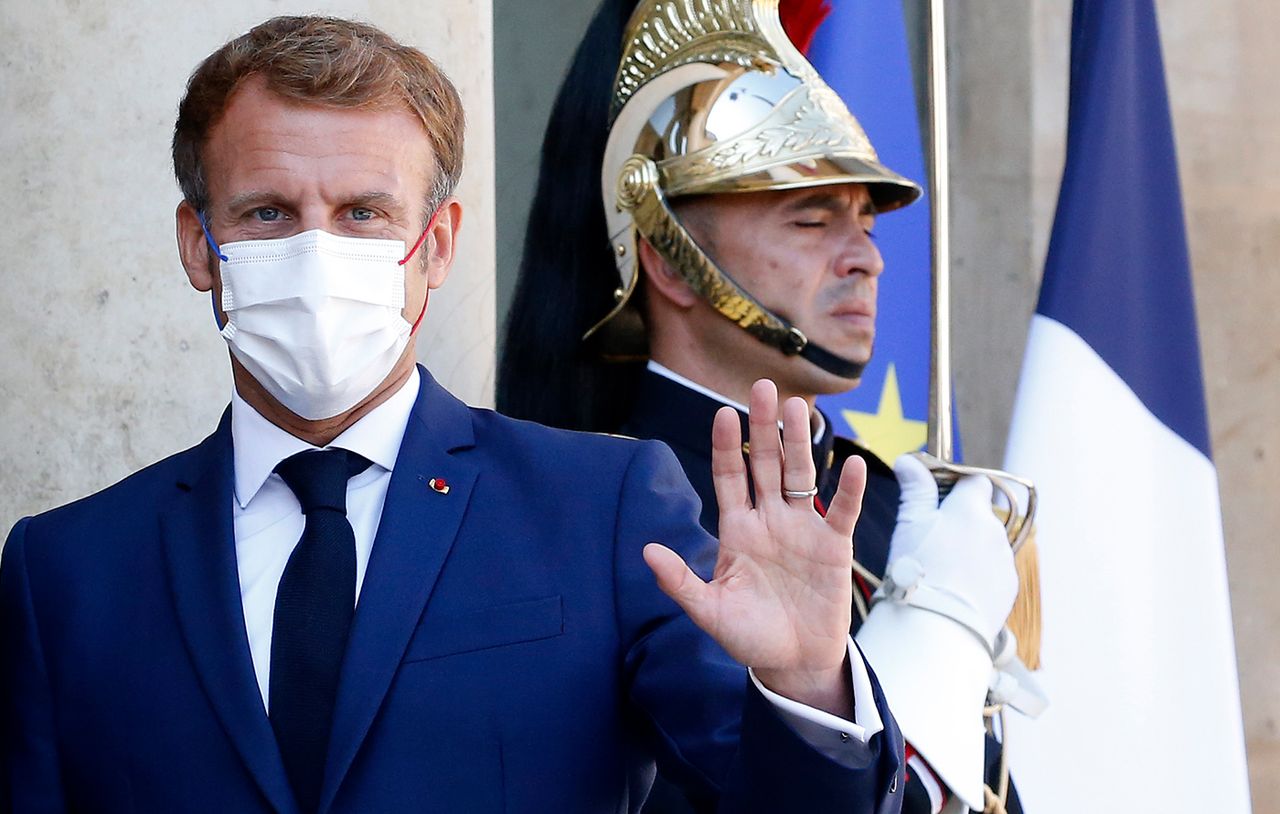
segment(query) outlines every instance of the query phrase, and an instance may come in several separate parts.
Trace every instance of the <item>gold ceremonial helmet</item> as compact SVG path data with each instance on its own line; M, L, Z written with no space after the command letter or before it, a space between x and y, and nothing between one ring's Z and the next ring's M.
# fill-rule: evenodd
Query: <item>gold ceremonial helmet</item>
M754 336L788 354L798 354L834 374L856 379L862 368L813 345L798 328L766 309L719 268L678 221L668 201L678 196L803 188L846 183L866 184L878 213L909 205L921 195L920 186L883 166L860 124L789 39L779 18L779 0L642 0L629 21L623 42L623 56L614 84L611 126L602 169L602 193L610 240L620 279L614 309L586 334L598 334L605 355L626 355L617 349L635 345L634 331L643 329L630 302L637 283L637 238L647 240L712 307Z

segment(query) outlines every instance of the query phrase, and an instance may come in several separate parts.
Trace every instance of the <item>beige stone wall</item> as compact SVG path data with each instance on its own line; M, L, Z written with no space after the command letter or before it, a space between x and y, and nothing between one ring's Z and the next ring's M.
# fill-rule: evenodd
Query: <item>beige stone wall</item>
M0 392L0 521L6 531L20 516L67 502L108 484L153 461L192 444L212 430L228 398L230 382L225 345L216 333L208 299L189 288L175 252L173 211L180 198L170 168L168 148L178 99L194 64L224 41L273 14L319 10L367 19L438 59L460 87L470 120L467 167L460 191L466 209L459 261L447 286L433 298L420 345L424 359L442 380L470 402L491 401L494 333L492 26L490 0L370 0L315 4L242 0L203 5L86 0L74 2L0 4L0 203L0 347L4 347Z

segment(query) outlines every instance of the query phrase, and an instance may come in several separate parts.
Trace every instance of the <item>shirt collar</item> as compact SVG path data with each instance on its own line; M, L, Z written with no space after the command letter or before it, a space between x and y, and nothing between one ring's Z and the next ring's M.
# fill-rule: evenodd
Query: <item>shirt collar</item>
M699 384L650 359L647 363L647 369L656 374L725 405L732 407L745 415L749 413L748 407ZM814 409L811 413L812 442L817 445L826 434L827 424L825 417L820 410Z
M233 389L231 411L236 501L242 509L247 507L280 462L294 454L317 448L270 422L246 402ZM348 428L325 448L341 448L358 454L387 471L393 470L409 418L420 388L420 374L415 366L410 377L400 389Z

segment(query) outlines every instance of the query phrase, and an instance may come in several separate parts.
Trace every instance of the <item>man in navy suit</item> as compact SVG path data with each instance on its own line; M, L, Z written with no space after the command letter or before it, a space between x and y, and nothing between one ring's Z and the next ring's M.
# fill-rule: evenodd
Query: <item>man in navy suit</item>
M179 252L193 287L211 293L218 327L230 347L235 391L220 426L203 442L87 499L17 523L5 545L0 583L0 810L19 812L361 812L638 811L659 762L706 810L896 812L903 744L874 679L849 639L851 540L866 470L851 462L824 518L804 496L814 481L806 407L761 381L752 393L750 491L737 414L727 409L714 426L721 546L698 527L699 505L671 452L660 445L552 430L463 406L413 363L415 331L451 263L463 208L451 195L461 170L462 112L455 89L429 59L371 27L337 19L274 18L224 46L198 66L180 108L173 155L184 198L177 211Z

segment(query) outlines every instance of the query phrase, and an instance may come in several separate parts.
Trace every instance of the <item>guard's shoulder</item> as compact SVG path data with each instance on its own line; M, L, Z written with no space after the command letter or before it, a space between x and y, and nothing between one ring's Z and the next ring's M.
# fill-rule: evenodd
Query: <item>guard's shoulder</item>
M835 441L837 454L841 459L856 455L864 459L867 465L869 477L884 477L896 480L892 467L872 451L853 440L838 435Z

